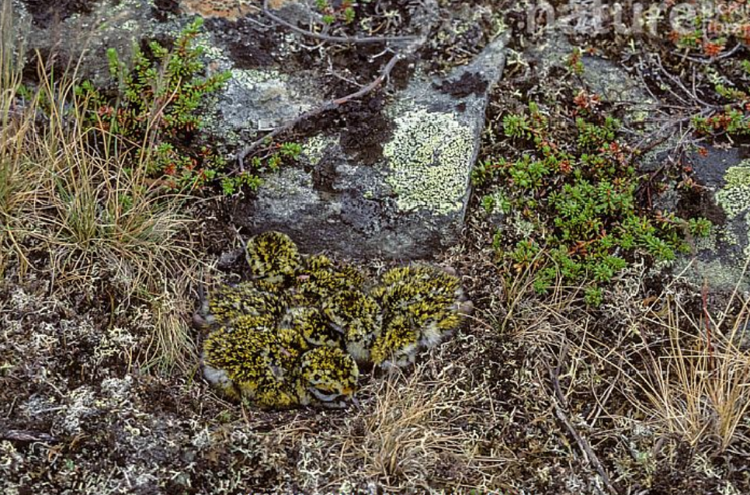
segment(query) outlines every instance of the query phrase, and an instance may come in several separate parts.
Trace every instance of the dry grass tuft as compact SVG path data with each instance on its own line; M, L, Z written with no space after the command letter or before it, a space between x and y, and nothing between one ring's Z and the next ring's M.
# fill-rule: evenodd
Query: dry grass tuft
M663 330L665 337L650 342L642 333L642 346L622 365L630 367L631 372L622 374L631 382L633 392L627 395L635 408L668 432L678 434L693 446L709 440L722 453L740 437L748 438L747 424L742 427L750 409L750 348L748 344L747 325L750 318L750 309L747 300L737 312L728 307L715 319L707 312L700 318L693 317L677 302L666 298L660 311L649 318L650 322ZM635 363L644 362L645 369Z
M348 423L350 427L338 435L340 446L340 470L356 464L366 478L378 481L386 490L427 490L442 485L457 489L481 489L492 484L502 459L482 451L481 432L466 427L479 419L472 407L480 401L491 400L485 386L465 387L464 379L451 364L437 371L438 363L431 361L418 366L408 377L395 373L373 383L366 392L373 395L363 410ZM479 421L483 424L490 424L498 419L483 415Z
M278 427L270 434L279 448L299 453L297 468L299 486L307 493L356 493L378 486L390 493L440 493L441 489L453 493L486 493L497 489L508 458L496 451L486 437L488 425L502 422L495 414L487 383L471 384L468 369L433 358L410 370L408 377L398 372L373 379L360 392L363 401L356 411L341 411L341 417L325 419L318 414L309 417L297 416L286 426Z
M194 283L192 276L184 275L163 288L160 294L150 295L149 304L154 318L154 330L147 348L143 353L143 360L146 368L154 368L165 373L175 366L185 371L194 369L199 361L197 347L194 337L194 333L189 325L187 316L192 314L194 310L194 302L190 294L190 288Z
M182 212L189 196L169 194L146 175L148 153L141 153L138 158L124 146L101 147L94 144L117 138L83 124L88 102L77 95L75 66L63 74L54 73L37 55L39 84L33 95L21 87L23 47L18 40L19 29L14 26L10 0L3 0L0 16L0 191L0 272L12 265L21 277L30 269L42 272L52 280L52 290L64 292L78 300L110 299L107 306L123 311L132 306L132 298L150 303L156 319L151 358L167 363L187 364L193 351L188 338L189 283L201 264L187 231L191 220Z

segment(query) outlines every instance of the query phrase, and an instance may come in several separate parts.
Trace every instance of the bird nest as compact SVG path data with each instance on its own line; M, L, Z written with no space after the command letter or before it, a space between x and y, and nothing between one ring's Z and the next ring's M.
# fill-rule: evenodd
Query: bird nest
M312 405L343 407L356 394L361 369L384 369L403 368L412 364L420 351L437 345L458 328L470 307L456 275L440 268L424 265L403 266L388 270L377 280L369 280L355 267L334 261L323 255L302 256L289 236L276 232L266 232L251 239L245 248L250 274L249 280L233 286L223 286L208 294L196 315L196 321L210 331L203 345L203 368L205 378L230 397L249 401L261 407L278 408Z

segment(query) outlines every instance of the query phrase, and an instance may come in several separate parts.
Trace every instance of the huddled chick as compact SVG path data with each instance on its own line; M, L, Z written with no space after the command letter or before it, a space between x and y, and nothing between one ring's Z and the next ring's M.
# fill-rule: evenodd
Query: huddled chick
M302 349L295 349L284 345L281 339L271 327L265 325L263 320L250 316L236 319L231 326L223 326L211 333L203 344L203 357L204 377L232 398L246 398L261 406L278 407L289 407L299 402L296 377L294 368L290 366L294 354L301 354Z
M246 258L252 277L260 286L273 290L280 289L293 278L300 265L301 258L296 245L288 235L274 231L268 231L252 237L246 245Z
M344 334L344 339L347 352L360 364L370 361L370 351L375 340L381 334L381 309L371 296L361 291L355 290L344 290L334 294L323 302L322 307L323 312L328 318L333 328Z
M340 348L324 346L315 348L303 354L300 366L300 381L305 390L300 402L301 405L308 405L314 401L330 407L342 407L346 405L346 401L352 397L357 388L359 373L358 367L354 359Z
M319 404L328 407L343 407L356 391L359 371L355 360L339 347L325 345L320 347L312 346L292 327L273 329L263 324L263 320L249 316L236 319L231 326L223 326L211 333L204 343L203 364L205 378L228 396L235 399L246 399L258 406L281 409L302 405Z
M365 277L354 267L333 261L324 255L301 256L291 238L279 232L267 232L251 238L246 247L250 281L212 291L196 313L195 320L202 328L211 330L203 344L203 369L205 378L232 398L248 400L261 407L278 408L312 405L343 407L356 393L361 365L384 369L409 366L420 350L434 346L459 327L470 303L466 301L458 279L454 274L427 266L398 267L387 271L374 288L367 289Z
M383 311L383 326L381 334L375 341L372 354L373 363L381 368L402 367L412 363L419 350L436 346L457 329L463 321L463 316L470 312L471 306L466 300L458 278L453 274L437 268L421 265L389 269L381 278L381 282L373 291L373 295Z
M365 281L364 276L355 268L348 265L334 263L331 259L324 255L310 256L303 260L302 266L297 275L294 287L294 293L310 304L318 304L327 298L340 291L361 289Z
M226 325L239 316L249 315L259 317L270 318L269 324L273 324L281 318L285 310L285 303L280 295L263 290L253 283L244 282L234 286L223 286L210 294L202 303L200 310L200 315L207 325Z
M321 347L336 347L340 348L345 346L344 334L338 330L332 327L327 319L320 310L314 307L300 306L288 308L279 325L281 329L290 329L300 334L310 346Z

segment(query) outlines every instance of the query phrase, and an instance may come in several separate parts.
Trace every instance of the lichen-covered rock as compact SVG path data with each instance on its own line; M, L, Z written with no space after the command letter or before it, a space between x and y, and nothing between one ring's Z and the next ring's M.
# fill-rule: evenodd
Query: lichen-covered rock
M272 228L288 233L311 251L327 250L358 258L379 255L392 258L411 259L430 257L455 242L462 227L470 189L469 178L478 151L489 90L501 75L504 62L504 39L496 39L473 63L438 81L418 76L380 112L372 113L373 129L386 129L369 154L360 149L373 143L363 143L359 149L346 132L325 133L307 142L303 149L303 165L268 177L255 198L238 205L234 213L235 220L254 232Z
M681 273L699 286L706 282L711 289L730 292L736 288L750 293L750 197L750 160L742 158L739 149L725 149L710 147L706 156L696 153L692 158L695 178L703 189L702 198L681 198L676 207L681 208L691 208L694 215L707 217L712 223L710 235L705 239L696 239L696 256L687 256L680 260L674 268L674 273Z
M410 81L387 85L395 93L387 98L376 93L341 106L338 113L346 126L305 123L306 147L298 167L267 174L257 197L245 199L235 206L232 221L254 232L277 230L291 234L312 252L324 250L359 257L378 255L401 259L428 258L456 241L461 230L469 194L469 176L477 154L489 90L503 73L505 37L500 36L486 46L473 62L438 80L424 74L431 61L408 58L414 65ZM209 19L197 40L209 71L229 71L232 76L204 115L201 139L228 157L264 132L286 124L307 111L322 106L335 92L326 70L312 62L301 36L287 29L265 29L257 20L262 2L225 0L153 2L146 0L124 0L112 6L107 2L90 2L90 13L75 13L63 19L61 32L82 34L66 38L63 48L72 59L86 47L89 53L79 72L99 86L109 82L106 50L113 47L126 61L133 46L146 40L174 38L195 14ZM289 22L307 22L314 13L305 2L273 1L270 7ZM38 25L32 28L30 49L39 48L45 53L60 45L53 29ZM436 14L432 8L409 6L411 26L403 26L405 33L421 33ZM405 68L407 60L400 62L397 71Z

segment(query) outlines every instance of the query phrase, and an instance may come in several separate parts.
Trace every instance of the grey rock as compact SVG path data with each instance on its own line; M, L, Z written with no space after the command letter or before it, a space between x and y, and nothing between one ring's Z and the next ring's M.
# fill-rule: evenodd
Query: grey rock
M709 237L705 239L695 239L695 254L679 259L673 268L674 272L699 285L705 282L713 290L730 292L736 289L750 294L750 224L750 159L744 158L748 153L738 148L725 148L709 147L706 157L696 153L692 158L695 179L703 188L702 196L695 198L682 197L677 207L683 210L689 208L690 217L702 216L711 220L713 224Z
M456 242L462 228L470 191L470 174L479 149L485 111L491 89L501 76L505 61L505 38L501 35L470 63L439 79L424 74L425 62L409 56L401 64L411 63L411 79L376 108L363 111L359 122L342 129L323 129L308 139L298 166L267 174L257 195L235 200L233 222L251 233L274 229L289 233L306 251L328 250L351 257L428 258ZM204 130L219 153L242 148L261 132L278 127L323 104L330 95L326 75L299 65L305 56L295 57L310 47L302 47L297 33L237 15L237 22L211 20L197 40L202 47L209 71L231 71L233 76L221 93L215 96L206 113ZM65 51L72 55L87 49L81 74L99 84L109 81L106 50L113 47L127 60L133 46L145 39L177 36L192 16L162 13L155 17L155 5L146 0L122 0L114 4L106 1L92 2L92 13L70 15L56 28L33 26L31 48L51 49L60 44L55 32L65 33ZM415 32L424 34L436 20L438 5L432 0L411 6ZM308 19L311 13L302 3L286 2L277 14L292 22ZM257 59L241 58L248 47L253 47ZM345 105L340 113L348 120L350 108ZM405 49L405 43L393 44L392 49ZM250 42L244 37L259 37Z
M489 90L502 75L505 39L497 39L472 63L441 79L416 76L384 109L383 114L390 134L382 144L382 154L370 164L365 162L354 147L346 143L343 132L330 132L315 138L305 145L304 165L269 176L256 197L238 204L234 215L235 221L254 233L273 228L287 233L308 251L326 250L352 257L382 256L399 259L428 258L456 242L462 227L470 191L470 173L478 152Z

